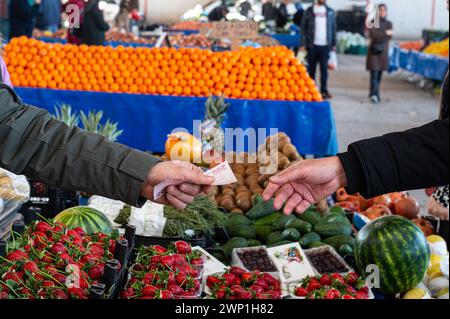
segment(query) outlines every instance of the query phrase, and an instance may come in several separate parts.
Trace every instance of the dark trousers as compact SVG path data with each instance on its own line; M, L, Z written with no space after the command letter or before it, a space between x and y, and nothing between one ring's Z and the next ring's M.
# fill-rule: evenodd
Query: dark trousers
M380 88L383 72L384 71L370 71L370 78L371 76L370 85L370 96L375 96L379 98L380 98Z
M321 93L328 93L328 85L327 87L328 80L328 64L330 56L331 51L330 46L315 46L308 49L307 60L308 60L309 70L310 77L316 81L316 73L317 65L320 64L321 82Z

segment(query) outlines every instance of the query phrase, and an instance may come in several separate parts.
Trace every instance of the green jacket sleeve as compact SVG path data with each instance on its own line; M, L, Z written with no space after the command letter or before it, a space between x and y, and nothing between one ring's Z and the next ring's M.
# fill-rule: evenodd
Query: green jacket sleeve
M0 88L0 166L17 174L24 174L30 178L63 188L82 191L115 199L121 200L135 206L142 206L145 201L139 196L145 180L153 166L158 163L158 159L150 155L110 141L101 136L83 131L78 128L69 128L63 123L54 119L46 111L22 103L19 97L8 87L2 84Z

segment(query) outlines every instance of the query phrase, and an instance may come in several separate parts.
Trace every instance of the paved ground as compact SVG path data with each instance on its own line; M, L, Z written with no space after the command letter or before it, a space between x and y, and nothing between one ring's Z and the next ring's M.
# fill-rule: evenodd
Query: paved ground
M402 74L385 75L382 87L382 93L383 103L374 106L368 99L369 75L365 70L365 57L349 56L340 56L339 70L332 73L330 81L330 90L334 96L332 103L336 118L340 150L344 151L351 142L395 131L400 131L427 123L435 119L438 113L439 98L428 91L424 91L414 84L408 82ZM426 202L426 198L421 190L414 193L423 206Z

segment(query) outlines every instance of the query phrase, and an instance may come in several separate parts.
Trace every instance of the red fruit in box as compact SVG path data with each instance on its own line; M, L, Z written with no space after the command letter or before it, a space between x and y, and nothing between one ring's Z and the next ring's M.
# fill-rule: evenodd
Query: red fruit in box
M46 222L41 221L36 224L35 230L38 231L46 233L47 232L51 232L53 230L51 226Z
M349 272L345 278L345 280L348 284L353 285L358 281L359 277L360 276L353 272Z
M189 266L189 264L187 260L186 259L185 255L177 254L173 254L175 255L172 255L174 261L174 265L183 266Z
M132 269L135 271L139 272L144 270L145 268L143 265L139 264L135 264Z
M42 287L55 287L55 283L49 280L44 280L42 283Z
M255 281L255 277L256 277L254 274L247 272L242 275L242 281L245 283L253 283Z
M238 296L238 299L246 300L253 299L253 294L251 292L247 291L245 291L241 292Z
M179 254L190 254L192 251L191 245L183 241L178 241L174 243L176 244L175 245L176 249Z
M343 295L342 298L343 299L354 299L351 295L345 294L347 295Z
M151 263L159 264L161 261L161 256L158 255L156 256L151 257L150 262Z
M167 290L165 290L160 292L160 298L163 299L173 299L174 297L173 293Z
M351 295L353 295L357 292L355 288L351 286L349 286L346 288L346 292Z
M245 288L241 287L243 286L233 285L231 288L231 294L235 295L239 295L241 293L246 292Z
M331 290L330 290L326 292L324 296L324 299L326 299L330 300L335 299L335 293Z
M261 286L255 285L253 285L249 287L249 289L256 293L263 293L264 291L264 290Z
M58 242L54 244L51 249L50 252L54 254L62 254L67 252L67 248L60 242Z
M169 255L170 256L162 256L161 259L161 265L166 268L170 268L169 269L173 268L174 262L174 257Z
M207 279L207 286L211 289L212 289L216 286L220 286L222 282L221 280L214 276L209 276Z
M305 297L307 296L309 292L306 288L298 287L295 291L295 295L299 297Z
M29 259L29 255L26 253L20 250L17 250L10 253L6 256L6 259L10 261L21 261Z
M319 280L322 285L327 286L331 285L332 279L328 274L324 274L320 279L321 280Z
M62 300L68 299L68 295L63 290L59 289L56 289L51 292L54 298L57 299L64 299Z
M227 295L226 291L224 290L220 290L216 292L216 298L219 299L225 299Z
M71 299L87 299L87 295L85 291L83 289L79 288L68 288L68 294Z
M74 230L68 230L67 232L67 236L68 236L73 240L74 238L78 238L81 239L81 237L78 232L77 232Z
M200 267L204 266L205 261L204 258L195 258L190 261L191 265L198 267Z
M340 281L340 282L345 284L345 281L343 277L339 274L332 274L331 276L332 278L337 280Z
M281 292L279 291L266 291L266 293L270 299L281 299L282 295L281 297Z
M263 279L270 285L279 284L279 280L276 279L271 275L267 273L264 273L263 275Z
M36 263L32 262L26 262L23 267L23 271L29 272L31 273L35 273L39 271L39 268Z
M103 247L99 244L92 244L89 248L89 252L93 255L95 256L102 257L104 254L105 253Z
M0 292L0 300L3 300L8 299L9 296L8 293L4 292Z
M11 280L17 283L21 282L23 279L23 273L21 272L16 272L10 271L3 275L2 281L6 282L7 280Z
M62 229L64 228L58 225L57 225L55 226L54 226L52 231L55 233L59 233L63 232L64 229Z
M161 246L157 245L151 247L153 251L154 250L157 254L165 254L167 251L167 249Z
M149 285L142 288L141 293L144 296L156 297L155 296L158 290L155 286ZM133 292L134 294L134 291Z
M400 215L409 219L415 219L417 218L420 211L420 206L417 200L413 198L409 197L405 197L407 198L403 198L397 199L394 203L394 210L397 215Z
M62 285L60 284L65 284L66 280L66 276L60 273L57 273L52 276L52 277L56 280L57 284Z
M237 285L242 285L242 279L236 276L236 278L234 284Z
M230 273L231 273L238 277L242 277L246 272L244 269L237 267L233 267L230 269Z
M222 277L225 281L225 285L226 285L230 286L234 284L236 277L234 274L228 273L227 275L227 273L222 276Z
M361 300L368 299L368 294L364 292L360 291L358 291L355 295L355 299L359 299Z
M168 290L174 294L172 295L178 296L182 295L185 291L179 286L175 284L171 284L173 285L168 285Z
M265 290L266 290L270 287L269 286L265 280L263 279L259 279L255 281L255 285L257 285L261 287Z
M330 289L330 291L334 293L335 299L337 299L341 297L341 294L339 290L335 289Z
M182 272L181 272L176 275L176 280L177 284L181 286L185 284L186 284L187 280L186 273Z
M99 280L103 276L104 270L104 264L100 264L93 266L89 271L89 277L93 280Z
M316 280L311 280L310 283L309 283L307 288L309 292L311 292L321 288L323 286Z
M168 273L167 284L169 285L176 284L176 281L175 274L171 272Z
M85 235L85 231L80 227L75 228L73 230L77 233L78 233L79 236L83 236Z

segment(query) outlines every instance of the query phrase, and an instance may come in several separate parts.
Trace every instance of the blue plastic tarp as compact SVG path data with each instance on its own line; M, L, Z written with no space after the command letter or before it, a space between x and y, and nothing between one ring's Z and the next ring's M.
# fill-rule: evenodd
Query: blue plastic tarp
M443 81L448 71L449 65L449 59L447 58L431 55L416 51L406 50L402 49L397 46L394 46L391 56L390 62L391 66L391 71L402 69L422 76L434 80Z
M17 92L24 102L36 106L46 109L53 113L55 104L69 103L74 110L87 112L91 110L104 111L104 117L119 122L119 127L125 131L119 139L121 143L146 151L164 152L164 145L168 134L176 128L184 128L191 132L195 131L193 120L202 120L204 116L204 110L205 98L144 95L71 91L25 88L17 88ZM278 101L246 100L233 99L224 124L224 128L261 129L265 129L266 134L270 135L270 129L275 128L288 134L301 153L307 155L321 156L336 155L338 147L335 121L331 105L327 102L317 103ZM246 141L243 146L233 145L236 151L249 150Z

